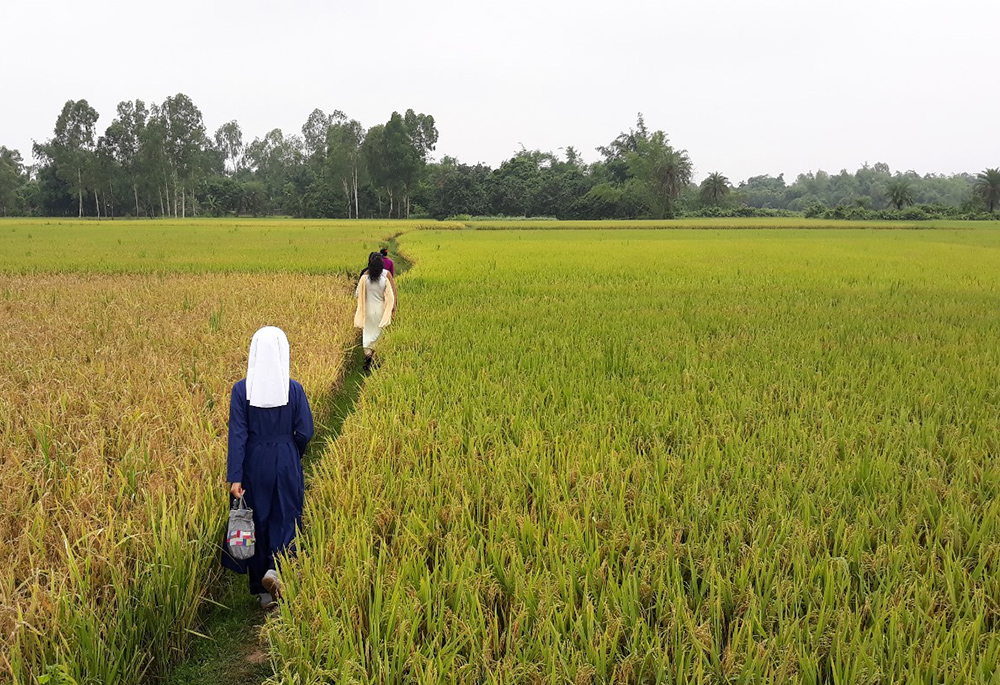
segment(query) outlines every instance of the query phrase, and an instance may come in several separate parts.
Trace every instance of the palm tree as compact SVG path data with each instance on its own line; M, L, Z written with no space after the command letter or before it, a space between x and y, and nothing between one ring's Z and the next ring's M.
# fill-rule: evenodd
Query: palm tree
M989 212L993 213L998 204L1000 204L1000 168L992 168L978 174L975 186L975 192L984 200L988 207Z
M887 191L890 202L897 210L901 210L905 206L913 203L913 193L908 179L900 176L890 180L887 186Z
M714 172L707 177L702 183L700 187L700 192L702 203L708 206L717 206L723 202L730 191L729 181L725 176L718 172Z

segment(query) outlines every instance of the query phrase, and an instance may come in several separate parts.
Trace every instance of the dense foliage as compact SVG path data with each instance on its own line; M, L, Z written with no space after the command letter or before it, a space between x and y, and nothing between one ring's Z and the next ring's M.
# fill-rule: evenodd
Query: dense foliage
M149 105L140 100L122 102L102 135L98 127L99 113L84 100L68 101L59 115L50 138L32 148L38 164L26 166L20 152L0 146L0 215L78 216L83 217L273 215L337 218L446 218L458 215L598 219L668 218L680 215L721 217L795 215L828 218L887 219L986 218L1000 207L1000 171L944 176L895 172L882 163L832 175L822 171L801 174L789 186L782 176L756 175L734 187L722 173L713 172L699 185L692 183L693 163L686 151L673 147L663 131L649 131L640 113L635 126L599 148L600 161L585 164L578 150L568 146L563 154L523 149L495 168L465 164L452 157L430 160L439 136L433 116L407 110L369 128L340 111L313 110L297 135L275 129L247 143L237 121L226 122L210 135L199 108L183 93Z

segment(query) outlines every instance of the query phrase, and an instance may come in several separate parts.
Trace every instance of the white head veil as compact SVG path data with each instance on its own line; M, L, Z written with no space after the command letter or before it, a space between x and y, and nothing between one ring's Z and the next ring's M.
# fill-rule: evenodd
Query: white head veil
M252 338L249 354L246 384L247 398L251 406L265 408L284 406L289 400L290 358L289 344L285 333L277 327L265 326L257 331Z

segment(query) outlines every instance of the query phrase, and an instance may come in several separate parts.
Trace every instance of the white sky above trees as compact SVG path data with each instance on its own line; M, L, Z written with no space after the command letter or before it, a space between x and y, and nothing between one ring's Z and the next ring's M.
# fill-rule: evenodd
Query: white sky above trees
M523 146L556 152L571 144L590 162L600 157L594 150L634 124L641 110L650 129L665 129L673 145L689 150L698 179L719 170L735 184L751 175L784 173L790 182L797 173L820 168L834 172L884 160L893 170L950 173L1000 166L998 40L1000 3L995 0L675 0L662 2L631 0L353 0L172 0L155 4L133 0L0 0L0 143L31 157L31 141L48 139L65 100L85 98L100 112L99 133L111 123L118 101L138 98L150 103L183 91L201 108L209 134L228 120L237 119L247 142L273 128L297 134L312 109L341 110L368 127L408 108L434 115L441 136L434 156L497 165Z

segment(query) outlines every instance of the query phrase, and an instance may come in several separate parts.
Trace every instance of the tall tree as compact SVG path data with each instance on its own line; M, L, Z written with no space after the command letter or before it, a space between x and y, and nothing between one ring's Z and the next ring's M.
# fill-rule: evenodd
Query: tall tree
M171 165L167 150L167 133L166 126L158 106L154 104L151 108L146 124L139 133L140 145L137 165L142 178L141 182L150 195L150 199L158 201L161 216L171 215L170 186L173 176Z
M980 196L986 204L990 213L993 213L1000 204L1000 168L989 168L977 174L975 185L975 193Z
M714 172L704 179L700 187L700 195L702 203L707 206L718 206L723 203L729 194L730 190L730 185L728 179L722 174L718 172Z
M346 121L346 115L338 110L328 114L320 109L314 109L301 128L305 164L294 173L292 182L295 187L295 211L304 216L339 216L339 204L335 199L343 185L345 179L331 173L334 169L328 163L329 136L335 124ZM347 208L350 217L350 203L348 199Z
M327 172L333 184L342 187L347 201L348 217L351 218L351 208L353 200L355 218L359 217L359 189L363 159L361 147L366 134L360 122L353 120L335 123L327 130L327 153L326 158Z
M102 215L113 218L116 213L115 198L115 190L124 175L121 165L117 161L110 142L105 136L100 136L97 141L91 175L96 202L98 206L98 218ZM103 201L103 209L100 207Z
M214 134L214 138L217 149L223 154L225 167L228 173L234 177L238 175L242 167L244 151L244 146L241 128L236 120L231 120L218 128Z
M49 158L55 166L57 176L67 184L78 199L78 216L83 217L83 193L89 189L91 170L94 163L95 135L95 125L100 115L85 99L76 101L70 100L66 102L56 122L53 138L43 144L35 144L34 149L36 157Z
M404 206L408 213L409 194L414 187L421 164L420 155L413 143L402 116L394 111L388 122L380 127L376 126L369 130L364 145L366 163L373 181L387 192L389 203L389 218L395 208L397 218L403 215Z
M378 203L378 214L382 215L382 190L386 189L392 183L391 176L390 163L387 157L385 138L385 125L380 124L370 127L366 133L361 150L364 161L370 180L376 191L376 199ZM391 203L392 194L390 190L388 197ZM392 207L390 203L390 216Z
M20 209L21 199L20 194L25 182L23 162L20 151L9 149L4 146L0 146L0 209L4 217Z
M180 93L167 98L157 111L165 132L165 148L173 179L174 216L177 217L177 190L180 185L181 197L181 216L186 217L187 192L202 171L200 163L204 158L203 154L207 140L205 128L201 112L187 95Z
M641 112L637 114L636 128L620 134L610 143L606 146L597 147L597 151L604 157L604 165L611 180L617 183L625 183L632 175L627 159L629 155L637 153L640 146L648 143L650 135Z
M283 207L289 209L286 189L292 175L303 162L303 143L301 137L294 135L286 137L280 129L274 129L261 138L255 139L247 148L246 155L257 177L266 187L268 196L274 201L280 199Z
M120 102L117 107L117 116L106 130L100 146L107 149L127 177L132 188L136 216L140 215L138 187L141 175L140 158L140 150L143 132L149 112L145 104L142 100Z
M433 116L422 113L415 113L413 109L407 109L403 117L403 123L411 145L416 155L416 160L412 161L412 167L407 168L404 183L404 196L405 216L409 218L411 197L415 190L422 172L427 163L430 154L435 148L438 138L438 133ZM408 153L405 160L410 161L411 157Z
M427 162L430 152L434 151L438 138L438 133L433 116L421 113L417 114L413 109L407 109L403 117L403 121L413 147L416 151L422 162Z
M638 140L636 150L627 154L627 163L632 175L642 183L654 218L667 218L673 216L673 205L683 189L690 183L692 174L692 165L686 150L675 150L668 142L666 134L662 131L656 131L646 138Z
M345 122L347 118L343 111L337 110L328 114L317 108L312 111L301 129L303 138L305 154L309 158L326 154L327 134L331 126Z
M566 164L573 168L581 171L585 169L586 165L584 162L580 153L574 146L570 145L565 148Z

